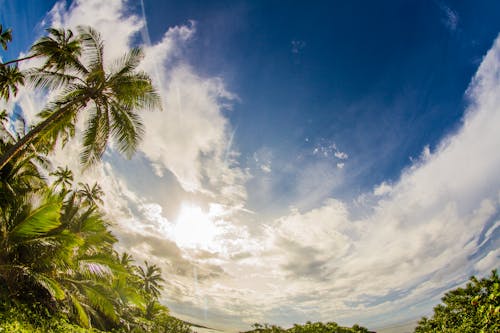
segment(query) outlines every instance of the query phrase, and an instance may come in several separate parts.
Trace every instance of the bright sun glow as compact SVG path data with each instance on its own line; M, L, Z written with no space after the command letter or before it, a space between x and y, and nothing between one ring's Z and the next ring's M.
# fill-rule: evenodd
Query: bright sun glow
M195 205L184 203L181 207L180 213L173 226L173 238L179 246L186 248L197 248L209 250L217 250L216 236L222 233L215 220L213 214L204 212L201 208Z

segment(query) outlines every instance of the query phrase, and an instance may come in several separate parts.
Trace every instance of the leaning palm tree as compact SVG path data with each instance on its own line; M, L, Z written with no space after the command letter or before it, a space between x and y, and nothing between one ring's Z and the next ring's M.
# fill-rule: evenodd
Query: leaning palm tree
M75 57L74 63L69 62L63 73L57 68L42 68L27 75L34 82L35 86L46 88L63 88L61 95L39 114L44 119L38 124L9 150L0 157L0 170L13 158L21 154L26 146L37 141L55 144L60 135L74 136L74 125L79 115L84 111L88 113L87 123L83 135L83 150L80 157L83 165L87 166L100 160L107 146L109 139L113 138L119 151L130 157L136 150L143 133L143 126L138 114L138 110L160 108L160 99L147 74L136 70L142 58L141 49L134 49L115 62L110 71L105 70L103 46L99 33L89 27L79 27L79 35L82 45L82 58Z

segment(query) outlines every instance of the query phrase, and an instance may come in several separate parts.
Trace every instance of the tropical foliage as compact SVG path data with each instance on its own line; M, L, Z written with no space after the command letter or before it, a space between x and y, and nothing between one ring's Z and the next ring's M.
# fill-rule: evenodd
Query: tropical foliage
M21 115L15 118L4 111L0 112L0 200L0 332L92 332L103 331L126 332L190 332L189 325L170 316L167 308L158 302L165 281L158 266L146 262L144 266L135 265L132 256L126 253L117 253L114 249L117 242L109 227L111 222L105 218L99 207L103 202L103 191L99 184L74 183L73 172L66 167L52 168L47 156L60 138L64 142L73 136L76 118L83 111L88 112L89 123L84 133L82 159L83 164L96 162L102 155L110 137L114 137L117 148L126 153L134 152L143 129L136 111L158 105L158 98L147 75L135 70L141 58L141 50L135 49L116 62L110 71L105 70L103 60L103 46L98 33L88 27L79 29L78 36L64 29L48 29L49 34L35 43L27 57L0 64L0 98L10 99L26 81L32 82L35 88L50 89L59 96L40 112L42 121L29 129ZM21 72L17 66L19 62L34 57L44 58L43 66ZM4 50L12 38L10 29L4 31L0 25L0 41Z
M83 149L80 157L83 164L87 165L97 162L102 156L110 139L114 139L117 149L129 157L136 149L143 133L143 126L137 112L146 109L158 109L160 105L160 98L153 87L147 73L136 70L142 58L142 50L135 48L114 63L108 71L104 63L104 45L98 32L89 27L80 27L77 36L71 30L57 29L48 29L49 36L43 37L32 46L30 56L0 64L0 97L6 99L17 94L18 86L29 80L35 88L56 90L57 96L38 114L43 120L2 153L0 160L0 170L4 168L9 161L17 156L22 155L27 147L34 145L40 150L53 148L58 139L62 139L63 144L75 134L75 123L81 113L87 112L86 128L83 134ZM20 72L17 67L17 63L36 56L44 60L43 66Z
M488 278L484 278L480 280L473 276L464 288L458 288L445 294L441 301L444 303L435 307L433 316L430 318L422 317L414 333L442 332L451 333L492 333L500 331L500 282L498 274L495 269Z

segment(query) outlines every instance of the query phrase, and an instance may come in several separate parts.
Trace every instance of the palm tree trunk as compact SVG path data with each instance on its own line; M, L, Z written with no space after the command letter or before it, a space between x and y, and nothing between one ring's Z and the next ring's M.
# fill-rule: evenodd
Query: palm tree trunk
M27 60L31 59L38 56L37 54L34 54L29 56L17 59L12 60L4 63L0 63L1 66L6 66L11 64L16 63Z

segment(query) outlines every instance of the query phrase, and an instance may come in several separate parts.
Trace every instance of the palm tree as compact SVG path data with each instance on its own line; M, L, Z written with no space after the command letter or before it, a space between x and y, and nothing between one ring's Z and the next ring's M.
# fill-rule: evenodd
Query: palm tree
M32 46L30 51L33 56L42 56L46 58L45 63L42 68L44 70L53 70L57 72L64 72L67 68L71 68L79 70L84 70L78 59L81 54L82 49L79 37L74 35L71 29L64 29L48 28L46 32L50 33L46 36L42 37Z
M114 288L114 281L117 276L125 272L114 256L113 247L117 240L108 229L108 225L101 214L93 207L81 206L75 192L70 192L59 211L59 225L52 231L52 235L56 235L63 239L69 239L58 251L53 253L52 260L56 263L51 272L52 279L63 292L63 297L58 300L70 317L84 327L96 326L104 329L118 321L116 299L120 296Z
M18 86L24 85L24 74L15 66L0 66L0 98L7 100L12 96L16 96L18 91Z
M43 67L45 69L53 69L57 71L61 71L72 65L78 67L82 66L75 62L81 54L81 48L79 39L75 36L71 30L65 29L48 28L46 32L50 33L46 36L42 37L31 47L28 55L24 57L5 62L0 64L3 67L37 57L42 57L47 58ZM4 33L10 32L3 39L0 35L0 43L7 40L6 38L11 37L8 41L12 41L11 29L10 29Z
M63 133L73 126L82 110L89 113L86 129L83 134L83 150L81 154L81 163L87 166L99 160L102 156L107 146L109 139L113 138L119 151L130 157L136 150L143 133L143 125L136 111L143 109L160 108L160 98L153 87L147 74L136 70L142 58L142 53L140 49L134 49L117 61L109 72L105 70L103 59L103 44L99 34L90 27L79 27L80 34L79 38L83 46L82 57L82 63L76 56L73 62L69 62L64 73L58 72L60 68L56 65L51 65L28 74L37 87L51 88L64 86L62 94L44 110L39 115L44 119L15 145L0 157L0 170L13 158L22 153L24 147L37 140L43 139L55 141L63 131Z
M56 178L52 185L55 189L56 188L61 185L61 192L65 195L68 190L68 188L71 188L73 181L73 173L67 166L63 168L59 166L56 171L50 173L51 176L55 176Z
M2 26L0 23L0 44L3 49L3 50L7 50L7 43L12 41L12 31L10 28L4 31Z
M92 205L97 206L97 204L103 204L102 195L103 197L104 193L100 185L96 182L91 188L89 184L79 182L81 183L78 184L80 188L77 192L77 193L81 199L82 197L88 204Z
M117 311L115 301L119 294L113 288L114 276L125 272L115 258L113 252L113 245L117 240L109 231L102 215L93 208L81 209L78 205L78 201L64 200L59 196L54 196L47 188L46 191L13 197L0 210L0 285L11 299L32 302L40 302L52 308L63 307L77 322L86 327L94 325L103 328L117 320Z
M117 255L121 265L127 268L133 267L132 266L132 264L134 260L131 254L127 253L128 252L123 252L121 256Z
M163 288L161 284L165 281L164 280L161 275L161 269L154 264L150 264L145 260L145 269L139 265L137 268L137 274L140 279L141 284L143 289L147 296L157 299L161 292Z

